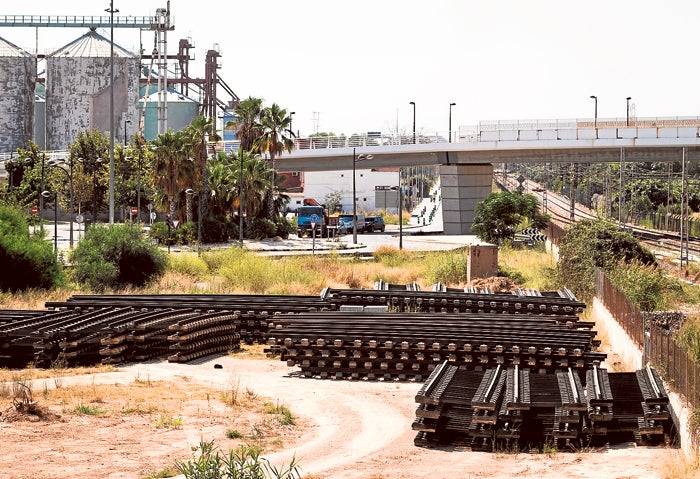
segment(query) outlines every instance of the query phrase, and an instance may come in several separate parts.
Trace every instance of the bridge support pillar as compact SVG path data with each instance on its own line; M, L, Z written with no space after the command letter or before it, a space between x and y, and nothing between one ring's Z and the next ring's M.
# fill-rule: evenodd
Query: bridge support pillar
M443 233L451 235L469 235L472 224L474 220L476 204L484 199L492 190L493 168L492 164L448 165L442 164L439 168L441 183L443 219Z

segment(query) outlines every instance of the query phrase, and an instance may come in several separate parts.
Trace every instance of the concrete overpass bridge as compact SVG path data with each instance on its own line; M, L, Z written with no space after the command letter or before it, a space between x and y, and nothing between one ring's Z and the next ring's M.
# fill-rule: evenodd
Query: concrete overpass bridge
M550 120L482 122L477 128L447 134L390 136L372 135L344 137L296 138L296 149L276 159L276 168L283 171L314 171L347 170L353 167L354 155L372 154L374 159L362 161L362 168L400 168L433 165L439 166L442 190L444 233L449 234L469 234L477 203L485 198L491 191L494 164L509 163L574 163L663 162L690 161L700 159L700 117L660 117L656 118L638 118L629 122L625 119ZM446 138L453 138L457 140L450 143Z

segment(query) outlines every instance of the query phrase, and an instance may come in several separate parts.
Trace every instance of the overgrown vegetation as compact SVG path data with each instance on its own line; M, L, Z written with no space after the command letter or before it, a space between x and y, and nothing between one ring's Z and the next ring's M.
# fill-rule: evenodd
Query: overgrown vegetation
M223 479L297 479L301 477L297 462L294 457L288 466L275 467L266 459L261 457L261 451L259 447L246 445L230 450L226 453L220 452L214 441L208 442L201 440L198 448L191 459L184 461L176 461L176 466L179 472L184 475L186 479L218 478Z
M43 229L39 229L34 233L30 233L26 215L14 208L0 205L0 272L0 291L19 291L34 288L52 288L63 282L62 268L53 249L51 244L43 239Z
M131 224L122 225L93 226L87 230L83 239L71 254L71 260L74 265L74 280L96 291L102 291L131 285L142 286L165 271L167 256L143 237L140 226Z
M643 265L656 265L656 261L652 253L645 248L628 232L622 231L614 222L606 220L584 220L576 223L568 228L559 246L559 261L557 265L558 279L560 285L565 286L572 290L578 298L587 301L595 295L595 268L599 267L608 272L618 268L623 262L626 266L636 261Z

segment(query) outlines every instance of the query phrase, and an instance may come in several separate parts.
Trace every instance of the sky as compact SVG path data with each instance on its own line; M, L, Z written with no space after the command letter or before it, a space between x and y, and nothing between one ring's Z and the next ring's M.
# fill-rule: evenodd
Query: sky
M412 132L414 107L417 132L447 134L451 109L453 130L472 127L482 121L593 118L596 94L599 118L625 118L628 96L633 117L697 116L700 109L700 65L695 23L700 16L700 3L696 0L591 0L574 2L565 0L239 0L197 2L190 0L170 0L170 8L175 30L168 33L169 53L176 53L178 39L191 37L196 59L190 63L191 75L203 77L205 52L217 45L221 53L219 74L241 99L253 95L293 112L293 129L304 136L317 131L349 134L379 131L383 133ZM4 2L0 15L108 15L109 0L40 0L31 2ZM0 27L1 37L29 51L43 52L53 51L85 33L84 29ZM167 0L114 0L115 15L148 16L167 6ZM147 52L153 45L153 32L115 28L114 42L135 52L141 40ZM109 29L99 32L109 39Z

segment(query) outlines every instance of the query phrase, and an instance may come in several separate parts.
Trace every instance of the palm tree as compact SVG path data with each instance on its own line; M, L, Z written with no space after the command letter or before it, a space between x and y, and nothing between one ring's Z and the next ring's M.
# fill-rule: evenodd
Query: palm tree
M290 131L291 117L287 114L287 110L280 108L275 102L269 107L265 108L261 114L260 123L261 132L256 143L256 145L261 152L268 152L270 156L271 168L271 178L270 183L273 187L276 185L275 176L276 169L275 158L284 151L291 152L293 145L292 137L295 135ZM274 220L277 213L274 208L274 190L268 193L269 211L268 211L270 218ZM287 132L291 134L291 138L285 135Z
M179 132L168 131L159 135L153 140L152 144L154 155L154 165L153 169L154 179L154 184L163 190L169 203L169 213L171 218L175 217L176 200L182 188L183 180L186 176L189 165L184 163L187 159L185 137Z
M190 124L185 130L184 134L191 154L194 159L195 165L195 170L193 178L194 186L199 185L198 232L198 240L201 244L202 237L201 226L201 222L207 211L207 200L209 193L208 189L207 172L208 142L214 142L220 140L215 130L215 120L202 115L192 120ZM187 221L191 221L190 217Z
M254 149L257 140L260 135L260 119L262 111L262 99L258 98L250 97L240 102L235 108L234 113L237 120L227 123L226 128L232 128L240 142L240 148L246 151L255 153Z

